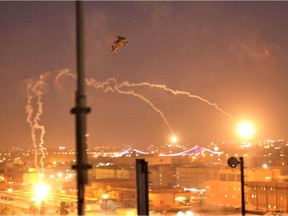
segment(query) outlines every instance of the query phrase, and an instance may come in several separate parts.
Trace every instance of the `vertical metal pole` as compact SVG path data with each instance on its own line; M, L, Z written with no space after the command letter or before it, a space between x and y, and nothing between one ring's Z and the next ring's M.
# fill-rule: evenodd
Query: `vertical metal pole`
M238 158L240 159L240 173L241 177L240 175L241 179L241 197L242 211L242 215L245 216L245 198L244 183L244 161L243 157Z
M275 188L275 195L276 199L275 202L276 208L276 212L280 211L279 210L279 208L278 201L279 203L278 198L278 193L277 189L278 191L277 185L276 183Z
M257 184L256 185L256 210L259 210L259 188Z
M269 210L269 203L268 200L269 202L268 195L268 187L266 183L265 185L265 194L266 208L266 212L270 211Z
M83 22L83 2L79 1L76 1L76 46L77 58L76 56L77 64L77 89L75 97L76 101L75 100L76 106L70 111L76 115L76 144L77 160L77 164L73 168L77 170L77 185L78 193L77 191L78 199L78 215L84 215L84 203L85 185L88 181L87 173L87 169L91 167L91 166L87 164L86 151L86 115L90 110L86 105L86 99L84 85L84 38L83 31L84 33Z
M148 163L143 159L136 159L136 169L137 189L137 215L149 215L149 207L148 188Z
M286 214L288 211L288 188L286 185L285 190L285 194L286 196L285 195L286 201Z

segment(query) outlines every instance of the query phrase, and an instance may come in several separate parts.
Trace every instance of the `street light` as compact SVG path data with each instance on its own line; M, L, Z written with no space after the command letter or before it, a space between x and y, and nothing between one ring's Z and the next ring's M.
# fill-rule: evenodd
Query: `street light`
M108 194L102 194L102 198L104 199L104 211L106 211L106 202L110 195Z
M227 162L227 163L231 168L235 168L239 163L240 165L240 170L241 186L241 199L242 211L242 215L245 216L245 199L244 182L244 161L243 157L239 157L239 161L238 159L234 157L230 157Z

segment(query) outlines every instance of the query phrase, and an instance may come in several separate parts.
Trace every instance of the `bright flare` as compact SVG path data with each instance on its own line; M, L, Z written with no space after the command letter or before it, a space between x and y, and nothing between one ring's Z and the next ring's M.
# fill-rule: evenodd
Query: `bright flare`
M49 185L43 184L38 184L40 185L36 185L34 189L34 196L32 198L33 201L35 201L35 203L39 205L45 198L49 195L51 188Z
M176 136L172 136L170 139L170 140L172 143L176 143L178 139L177 138Z
M249 122L245 121L240 123L239 123L237 127L237 131L240 137L245 138L249 138L253 136L255 132L255 128L253 124Z

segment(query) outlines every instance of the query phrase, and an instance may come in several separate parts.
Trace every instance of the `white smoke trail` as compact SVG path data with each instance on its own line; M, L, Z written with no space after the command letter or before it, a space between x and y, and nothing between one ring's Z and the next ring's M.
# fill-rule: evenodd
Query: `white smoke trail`
M108 92L121 94L126 95L130 95L136 97L140 99L149 105L155 111L160 114L161 117L167 126L171 134L174 135L172 128L167 119L161 110L154 105L151 101L142 95L132 90L121 90L115 78L109 78L102 82L96 80L92 78L88 79L89 78L85 79L86 85L94 87L96 89L101 89L104 93L108 93ZM61 73L57 75L56 79L57 83L61 76L66 75L67 75L73 78L76 78L76 76L68 71Z
M97 89L102 89L102 91L106 93L109 92L121 94L126 95L130 95L136 97L140 99L151 106L153 110L159 113L161 117L164 121L168 128L171 134L174 135L174 133L167 119L161 110L154 105L151 101L142 95L132 90L125 90L125 91L120 89L115 78L110 78L103 82L100 82L96 80L91 78L92 79L86 79L86 84L90 86L92 86Z
M69 76L75 79L76 78L76 74L72 73L71 73L69 69L62 69L64 70L56 71L54 72L58 74L56 76L54 82L57 86L57 84L62 76Z
M34 160L34 164L36 168L37 170L38 168L37 158L38 156L38 150L36 138L36 131L34 125L33 114L34 110L33 108L32 101L35 96L35 95L30 91L34 89L34 80L31 79L26 81L26 85L27 103L26 108L27 118L26 120L30 127L31 131L32 144L34 149L34 155L35 153Z
M110 92L115 93L126 95L130 95L136 97L140 99L151 106L153 110L159 113L161 117L162 118L169 129L169 130L172 135L174 134L170 124L169 123L167 119L161 110L154 105L151 101L141 94L140 94L134 91L136 90L127 89L123 89L125 86L125 88L138 87L146 87L157 88L171 93L176 96L179 95L183 95L187 96L191 98L197 99L213 107L217 110L219 111L233 120L233 118L230 114L226 112L215 103L213 103L208 100L201 97L197 95L194 95L187 91L175 90L167 87L166 85L149 83L150 82L130 83L129 81L125 81L119 84L118 84L116 79L114 78L109 78L102 82L96 80L92 78L88 79L88 78L84 80L88 86L92 86L96 89L100 89L104 92L106 93ZM76 75L67 71L57 75L57 81L62 75L67 75L73 78L76 78Z
M178 90L174 90L170 88L169 88L165 85L149 83L147 82L135 83L131 83L127 81L123 81L119 86L119 88L124 87L122 86L129 87L138 87L147 86L149 87L161 89L169 92L173 94L174 95L185 95L189 97L190 98L194 98L199 100L209 105L214 107L216 109L221 112L225 115L232 119L233 119L231 115L222 109L215 103L213 103L197 95L194 95L189 92Z
M43 96L46 85L46 80L50 75L51 73L47 72L49 73L44 73L39 76L39 79L30 79L26 81L26 85L27 103L26 108L27 118L27 122L31 128L31 132L32 144L34 148L35 157L34 158L34 164L37 170L39 169L38 162L38 155L40 154L41 155L40 160L40 162L42 174L44 174L44 165L43 161L45 157L44 144L45 126L40 124L41 117L43 113L43 107L42 96ZM37 142L37 134L38 130L40 134L39 137L39 145ZM33 104L34 102L35 104L35 110L34 111Z

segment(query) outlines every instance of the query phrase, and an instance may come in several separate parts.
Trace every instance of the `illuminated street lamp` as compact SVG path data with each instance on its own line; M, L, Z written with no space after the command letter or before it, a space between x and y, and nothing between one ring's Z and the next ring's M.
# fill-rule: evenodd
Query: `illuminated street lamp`
M102 196L101 196L104 200L104 211L106 211L106 203L107 199L111 196L108 194L102 194Z
M239 157L239 161L238 159L234 157L230 157L227 162L228 164L231 168L235 168L239 163L240 165L240 170L241 186L241 199L242 211L242 215L245 216L245 199L244 182L244 161L243 157Z

